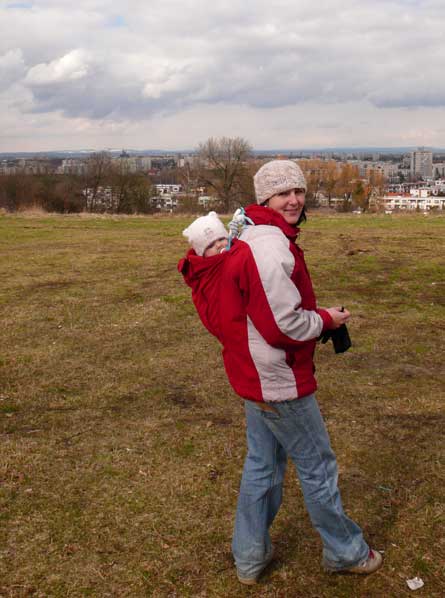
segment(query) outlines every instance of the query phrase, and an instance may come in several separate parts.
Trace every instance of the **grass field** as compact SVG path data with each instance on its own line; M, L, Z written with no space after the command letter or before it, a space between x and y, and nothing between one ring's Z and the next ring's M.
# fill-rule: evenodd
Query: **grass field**
M217 341L208 335L196 316L188 290L175 268L186 247L180 232L191 218L0 215L0 597L240 597L401 597L411 595L405 580L419 575L426 585L414 595L440 598L445 595L444 479L445 293L445 216L310 216L301 237L320 305L345 304L354 314L349 327L354 346L347 354L336 356L329 345L321 346L317 352L318 396L338 459L343 500L349 513L362 525L372 546L385 552L385 567L371 577L329 576L320 569L321 542L308 521L294 472L289 466L283 507L272 529L278 557L256 588L248 589L237 583L230 552L231 530L245 448L242 401L233 394L226 380Z

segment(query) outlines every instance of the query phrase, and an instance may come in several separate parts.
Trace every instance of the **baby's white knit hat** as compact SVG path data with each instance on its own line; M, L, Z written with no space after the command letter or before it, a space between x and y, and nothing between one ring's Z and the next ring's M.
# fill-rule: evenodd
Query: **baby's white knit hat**
M296 162L289 160L275 160L266 163L258 170L254 177L254 184L257 204L261 204L274 195L288 190L297 188L307 190L307 184L303 172Z
M207 248L215 241L222 238L228 238L228 233L215 211L211 211L207 215L198 218L183 231L183 235L187 238L197 255L202 256Z

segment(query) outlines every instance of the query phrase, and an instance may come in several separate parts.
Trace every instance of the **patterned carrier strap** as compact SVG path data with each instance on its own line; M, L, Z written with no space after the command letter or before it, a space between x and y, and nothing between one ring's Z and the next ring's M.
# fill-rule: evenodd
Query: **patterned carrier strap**
M225 250L230 250L233 240L239 237L245 228L249 225L254 225L254 222L247 216L243 207L236 210L233 215L232 219L228 225L229 231L228 243Z

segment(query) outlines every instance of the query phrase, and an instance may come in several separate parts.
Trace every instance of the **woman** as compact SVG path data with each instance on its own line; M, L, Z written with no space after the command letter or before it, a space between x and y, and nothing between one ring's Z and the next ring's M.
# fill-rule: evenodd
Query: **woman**
M254 177L257 205L246 207L246 213L256 226L247 226L233 249L231 259L226 259L221 281L225 306L220 315L224 360L227 373L236 392L245 399L248 451L242 477L232 546L239 580L246 584L254 584L272 558L273 552L268 530L281 504L283 479L288 455L295 464L310 517L323 542L323 565L330 571L348 571L358 573L372 573L382 565L381 554L369 549L358 526L344 513L337 484L337 465L314 393L316 389L313 360L316 340L325 330L338 328L350 318L349 312L338 307L318 309L302 250L294 243L298 233L297 225L306 217L304 211L306 183L303 173L295 161L277 160L264 164Z

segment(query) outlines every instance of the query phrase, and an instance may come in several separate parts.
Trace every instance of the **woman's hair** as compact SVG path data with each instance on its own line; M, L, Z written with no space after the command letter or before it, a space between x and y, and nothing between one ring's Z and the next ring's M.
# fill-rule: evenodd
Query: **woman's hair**
M305 222L306 222L307 218L306 213L306 208L304 205L298 220L296 224L297 226L302 223Z

